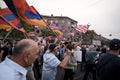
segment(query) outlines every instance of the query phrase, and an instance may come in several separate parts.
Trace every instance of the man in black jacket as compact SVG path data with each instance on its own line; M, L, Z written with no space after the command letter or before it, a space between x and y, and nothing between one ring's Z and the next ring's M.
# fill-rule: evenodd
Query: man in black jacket
M120 40L118 39L113 39L112 41L111 39L109 46L110 50L109 53L105 54L100 57L99 62L97 68L97 80L120 80L120 59L119 55L120 49Z

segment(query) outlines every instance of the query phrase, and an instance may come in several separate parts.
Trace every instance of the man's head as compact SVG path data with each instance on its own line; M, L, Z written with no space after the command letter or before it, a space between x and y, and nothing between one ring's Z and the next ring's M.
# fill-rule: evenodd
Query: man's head
M118 39L112 39L109 44L110 51L111 50L116 51L120 50L120 40Z
M90 45L89 48L91 51L95 51L96 49L94 45Z
M21 61L16 61L17 63L24 67L28 67L28 66L32 65L32 64L38 56L39 48L38 49L38 44L34 41L30 39L24 39L20 41L15 45L15 46L13 50L13 54L12 58L13 56L13 60L19 60Z
M69 44L66 46L67 50L68 48L71 52L73 48L73 45L71 44Z
M49 47L49 51L55 54L57 53L59 48L61 47L53 43L51 43Z

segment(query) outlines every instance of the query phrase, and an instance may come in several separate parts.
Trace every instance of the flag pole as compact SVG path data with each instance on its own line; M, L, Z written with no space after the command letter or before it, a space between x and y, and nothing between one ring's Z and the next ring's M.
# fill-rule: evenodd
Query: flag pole
M28 39L30 38L25 31L24 36L27 38L25 39L29 38Z
M11 28L11 29L6 35L3 40L3 43L6 39L14 29L15 28Z

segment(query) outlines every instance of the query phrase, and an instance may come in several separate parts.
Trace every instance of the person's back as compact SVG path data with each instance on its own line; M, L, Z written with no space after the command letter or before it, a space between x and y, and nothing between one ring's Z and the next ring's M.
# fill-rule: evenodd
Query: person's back
M86 65L85 69L86 67L85 72L83 79L83 80L87 80L88 77L90 72L92 72L93 76L92 74L93 77L93 80L96 80L96 73L95 75L96 71L94 67L94 59L98 53L99 52L95 51L95 49L94 45L91 45L90 48L90 50L86 51Z
M6 58L5 61L2 62L2 63L0 64L0 69L2 69L2 71L0 71L0 80L17 80L18 79L18 80L25 80L25 76L27 74L27 70L24 69L24 68L21 67L18 65L16 63L10 60L9 58ZM20 77L18 76L20 73L18 74L18 72L21 72L21 75L23 75L24 77ZM18 70L18 66L20 69ZM18 70L17 72L16 70ZM22 71L24 71L23 73ZM6 74L8 74L7 76ZM17 69L15 70L15 69ZM4 70L4 71L3 70ZM24 74L24 75L23 74ZM16 77L15 76L16 76ZM19 79L18 79L19 78Z
M109 44L110 48L110 49L109 53L105 54L101 56L100 55L99 62L97 68L97 80L120 80L120 57L117 56L119 56L120 46L120 40L116 39L112 39L114 40L111 40L110 45Z
M45 78L42 78L42 80L47 80L49 77L49 80L50 80L54 79L56 75L57 69L56 67L60 64L60 62L54 54L50 53L45 53L43 57L44 61L43 63L42 74L43 75L47 76L48 77L41 76Z
M98 75L97 79L100 80L120 80L120 58L116 55L110 54L108 53L104 55L100 58L98 67L97 68L97 77Z
M82 62L82 52L80 47L76 47L75 51L74 49L74 54L73 54L76 61L80 63Z
M87 51L86 54L86 61L88 61L92 62L93 61L95 57L98 53L97 51Z

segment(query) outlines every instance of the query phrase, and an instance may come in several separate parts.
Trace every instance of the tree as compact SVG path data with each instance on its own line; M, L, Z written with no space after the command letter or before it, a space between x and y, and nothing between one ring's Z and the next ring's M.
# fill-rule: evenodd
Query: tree
M20 39L25 38L25 37L24 33L16 29L13 29L12 31L7 38L12 39ZM29 32L33 27L30 25L29 25L23 21L21 21L22 24L26 32ZM0 32L1 37L4 38L7 34L9 32L4 29L1 29Z
M55 33L47 28L45 28L40 31L43 33L40 35L45 37L46 36L55 36Z

